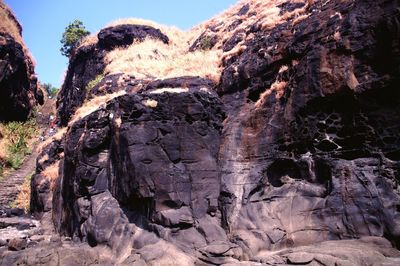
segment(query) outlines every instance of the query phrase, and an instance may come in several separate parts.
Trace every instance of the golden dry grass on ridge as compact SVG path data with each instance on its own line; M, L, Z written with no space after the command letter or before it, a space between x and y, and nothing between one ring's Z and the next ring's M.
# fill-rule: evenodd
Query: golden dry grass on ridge
M132 18L116 20L105 26L109 27L124 24L148 25L159 29L170 38L170 44L166 45L154 39L148 39L143 42L138 42L124 48L118 48L109 52L106 57L107 66L104 74L124 73L132 75L138 78L155 78L160 79L187 75L208 78L217 83L220 78L222 60L244 51L246 47L244 45L245 41L254 38L253 34L248 34L245 39L229 52L223 53L222 48L224 42L239 32L245 32L254 25L260 25L262 29L267 30L272 28L281 23L291 18L294 24L306 17L305 13L308 6L309 0L292 0L293 3L305 3L304 7L293 11L280 14L281 9L277 7L288 0L274 0L270 1L260 0L242 0L235 5L213 18L194 27L188 31L183 31L175 27L169 27L147 20ZM212 34L218 35L218 42L212 49L203 51L189 52L189 47L203 32L207 32L209 28L214 28ZM81 45L93 44L97 42L96 34L87 37ZM245 4L249 4L249 12L239 16L239 11ZM230 29L231 24L238 21L242 21L234 30Z
M149 38L142 42L136 42L126 47L120 47L108 52L105 57L106 65L104 75L120 73L131 75L138 79L160 79L184 76L198 76L210 79L217 84L220 80L222 69L222 62L234 55L243 52L247 47L243 44L254 37L253 33L248 33L251 26L260 25L262 29L268 30L285 21L291 20L295 24L306 17L306 11L310 0L291 0L292 3L305 3L303 8L281 14L281 10L278 6L288 1L286 0L242 0L222 13L198 25L187 31L183 31L175 27L171 27L158 24L152 21L134 18L116 20L106 25L108 27L124 24L148 25L161 30L170 40L170 44L165 44L160 41ZM218 35L218 41L214 47L208 50L200 50L193 52L189 52L189 48L202 33ZM108 97L94 98L78 109L71 123L95 110L101 104L119 95L114 94ZM223 44L239 32L246 32L246 38L235 46L231 51L222 52ZM97 33L87 37L82 41L81 46L91 45L97 43ZM240 16L239 11L247 3L250 11ZM229 26L238 21L242 22L232 31ZM211 27L213 31L209 32Z
M123 24L127 24L148 25L161 30L163 34L167 35L170 40L170 44L165 44L157 40L149 38L142 42L136 42L127 47L117 48L109 52L106 56L106 65L105 74L123 73L132 75L139 79L158 79L185 76L198 76L210 79L217 83L221 74L220 63L221 52L216 50L189 52L189 47L200 34L198 30L183 31L175 27L164 26L151 21L133 18L119 19L105 26L110 27ZM92 34L83 40L81 46L90 45L97 42L97 34Z

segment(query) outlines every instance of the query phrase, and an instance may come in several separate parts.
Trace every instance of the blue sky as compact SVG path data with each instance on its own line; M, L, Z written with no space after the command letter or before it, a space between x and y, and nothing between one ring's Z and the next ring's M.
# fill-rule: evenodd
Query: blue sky
M152 20L165 25L173 25L185 30L216 15L236 3L237 0L152 0L148 1L120 0L69 0L65 1L45 0L4 0L15 13L23 28L23 37L36 62L36 72L41 82L50 83L57 87L61 86L62 79L67 67L68 59L60 54L60 39L66 26L75 19L80 19L90 32L96 32L110 22L119 18L135 17Z

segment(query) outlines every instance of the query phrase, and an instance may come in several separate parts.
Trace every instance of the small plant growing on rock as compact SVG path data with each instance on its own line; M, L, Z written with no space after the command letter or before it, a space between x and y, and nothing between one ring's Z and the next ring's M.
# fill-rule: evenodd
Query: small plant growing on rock
M75 20L72 22L66 27L62 37L61 42L62 46L60 50L63 56L70 57L75 48L76 48L81 40L86 36L90 34L90 32L86 30L85 26L83 24L80 20Z
M210 50L213 46L213 37L208 35L207 35L205 36L203 37L205 38L202 38L199 44L200 51L201 50Z
M99 75L98 75L92 80L87 84L85 88L88 93L97 85L99 84L104 77L104 76L105 75L101 74Z

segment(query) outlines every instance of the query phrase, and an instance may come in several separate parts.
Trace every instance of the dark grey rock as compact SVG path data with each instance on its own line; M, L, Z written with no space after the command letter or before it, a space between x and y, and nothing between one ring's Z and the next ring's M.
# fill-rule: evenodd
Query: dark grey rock
M0 116L0 121L11 121L15 120L22 121L28 119L33 107L38 103L43 105L43 94L38 87L37 80L34 71L34 64L23 46L9 34L5 32L0 32ZM8 13L12 14L3 4L0 8L2 9L2 13Z
M131 44L135 41L143 41L147 38L157 39L167 44L169 43L169 38L164 34L160 30L150 26L144 25L140 25L124 24L102 29L98 34L98 43L101 48L106 49L112 49L119 46L126 46Z
M159 264L173 260L178 264L294 264L359 265L370 264L397 265L399 254L398 250L400 237L399 154L400 117L398 84L399 34L396 26L400 20L395 1L314 1L305 10L307 17L295 22L293 17L271 29L262 29L259 25L243 30L242 35L225 43L229 48L244 40L244 51L223 61L224 70L215 94L212 82L196 77L186 77L144 82L142 90L115 98L89 115L71 124L64 147L65 156L61 169L61 176L53 196L53 219L59 232L97 247L109 247L124 263ZM283 12L293 12L301 6L288 3L280 7ZM115 78L106 78L112 92ZM218 34L209 29L206 34Z

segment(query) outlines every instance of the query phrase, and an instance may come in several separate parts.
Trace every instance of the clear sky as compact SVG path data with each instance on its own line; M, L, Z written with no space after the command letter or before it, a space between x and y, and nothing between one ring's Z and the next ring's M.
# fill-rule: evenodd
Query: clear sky
M60 40L66 26L75 19L80 19L90 32L96 32L112 21L121 18L136 17L151 20L161 24L172 25L185 30L216 15L237 2L237 0L144 0L137 1L131 0L29 0L5 0L6 4L14 11L23 28L23 39L31 52L36 62L35 70L41 82L50 83L57 87L61 85L68 61L66 57L62 56L59 50L61 45Z

